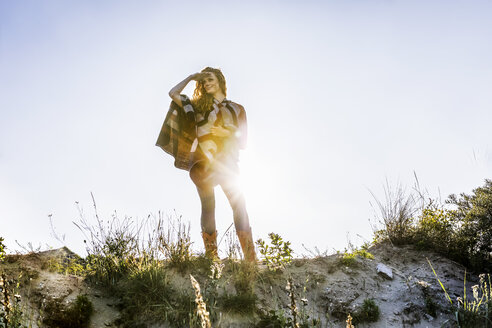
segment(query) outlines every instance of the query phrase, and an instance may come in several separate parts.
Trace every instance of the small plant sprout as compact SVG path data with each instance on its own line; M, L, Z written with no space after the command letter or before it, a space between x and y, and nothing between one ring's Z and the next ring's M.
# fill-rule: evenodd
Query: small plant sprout
M340 259L341 263L345 266L351 267L355 265L356 265L356 258L358 257L371 260L375 258L374 257L370 252L365 249L359 249L355 248L352 252L348 252L346 249L341 255Z
M290 247L290 241L284 241L279 235L272 232L268 235L271 241L271 245L269 245L264 241L262 239L258 239L256 243L258 245L259 251L263 258L267 266L270 271L277 271L285 267L285 265L292 261L292 250Z
M213 261L213 262L210 268L211 272L209 276L209 278L216 281L220 279L222 275L222 272L224 268L224 264L218 261Z

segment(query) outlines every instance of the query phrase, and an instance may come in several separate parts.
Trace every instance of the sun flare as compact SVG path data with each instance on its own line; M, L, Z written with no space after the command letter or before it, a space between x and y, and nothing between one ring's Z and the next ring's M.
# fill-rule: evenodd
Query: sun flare
M270 170L273 166L265 162L265 158L258 154L253 147L248 146L248 149L243 151L241 154L241 159L239 163L240 169L240 176L239 180L240 186L245 195L249 211L266 213L271 212L273 204L278 196L280 191L276 186L278 186L277 179L277 173Z

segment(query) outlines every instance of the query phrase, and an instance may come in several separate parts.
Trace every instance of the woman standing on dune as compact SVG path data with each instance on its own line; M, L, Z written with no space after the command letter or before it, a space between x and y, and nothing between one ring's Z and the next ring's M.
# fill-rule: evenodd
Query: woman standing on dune
M253 240L244 198L238 183L239 170L238 165L239 149L244 149L246 145L247 131L246 115L243 106L226 99L226 83L222 72L218 69L207 67L200 72L189 76L170 90L169 96L173 99L156 144L175 158L175 167L188 170L191 179L196 186L201 203L201 228L207 257L218 258L217 247L217 234L215 222L215 202L214 187L220 185L226 196L232 208L235 227L245 258L248 262L255 262L256 258ZM197 82L192 99L180 93L192 79Z

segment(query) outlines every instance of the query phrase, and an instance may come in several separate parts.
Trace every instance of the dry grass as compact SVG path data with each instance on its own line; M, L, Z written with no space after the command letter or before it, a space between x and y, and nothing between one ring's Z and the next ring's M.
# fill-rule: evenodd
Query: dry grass
M190 274L190 277L191 283L195 292L195 302L197 306L197 313L200 318L201 322L201 327L204 328L212 328L211 324L209 314L208 310L207 312L206 304L203 299L202 294L201 296L200 286L196 279Z
M385 228L384 232L392 244L400 245L408 241L410 236L410 232L413 222L413 218L419 207L417 201L421 197L416 197L416 195L412 193L408 193L399 182L393 188L387 180L383 186L384 199L381 200L377 198L375 194L371 191L370 192L375 202L376 202L377 212L376 216L378 221L383 223Z

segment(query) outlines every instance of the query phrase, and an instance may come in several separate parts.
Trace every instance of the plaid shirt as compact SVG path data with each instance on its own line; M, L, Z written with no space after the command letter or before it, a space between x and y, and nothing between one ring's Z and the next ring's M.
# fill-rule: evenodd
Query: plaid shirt
M246 114L243 106L226 99L221 102L215 99L212 108L204 113L197 112L193 107L189 98L185 95L181 95L182 108L172 101L157 140L156 145L175 158L175 167L189 171L198 160L206 159L211 162L226 158L237 162L239 149L245 149L247 136L247 125ZM221 126L232 132L230 137L217 137L211 134L210 129L214 126Z

